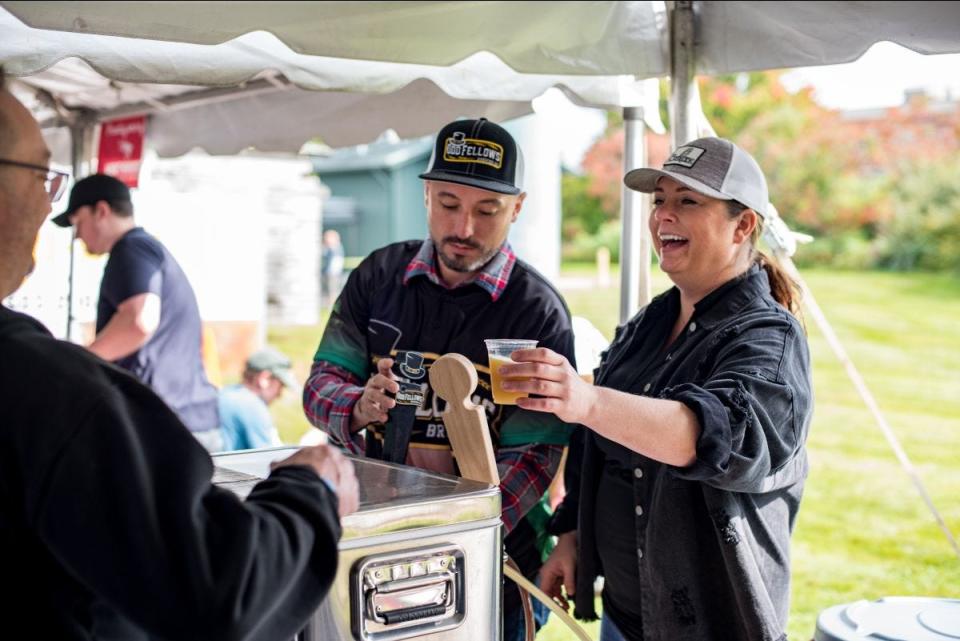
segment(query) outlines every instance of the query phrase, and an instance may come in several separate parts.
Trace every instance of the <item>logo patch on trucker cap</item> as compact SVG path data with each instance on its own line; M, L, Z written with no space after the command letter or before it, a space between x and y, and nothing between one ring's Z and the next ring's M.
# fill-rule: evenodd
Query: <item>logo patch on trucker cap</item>
M523 157L520 149L508 131L484 118L474 120L457 120L443 127L437 134L426 172L418 175L421 179L459 184L497 193L515 195L522 193L523 175Z
M474 138L467 138L464 132L454 132L452 136L447 138L444 143L443 160L448 162L471 163L483 164L498 169L502 168L504 151L502 146L491 141Z
M701 148L690 146L685 146L677 148L664 163L664 167L671 165L679 165L688 168L692 167L704 152Z

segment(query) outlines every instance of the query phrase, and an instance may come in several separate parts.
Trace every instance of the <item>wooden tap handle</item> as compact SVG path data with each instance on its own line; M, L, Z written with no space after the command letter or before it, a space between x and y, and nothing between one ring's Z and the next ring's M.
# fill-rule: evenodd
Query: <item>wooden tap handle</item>
M463 355L451 353L439 357L430 367L429 376L432 390L448 403L442 417L461 475L465 478L496 485L500 482L486 417L483 409L472 402L470 397L477 385L477 374L473 363Z

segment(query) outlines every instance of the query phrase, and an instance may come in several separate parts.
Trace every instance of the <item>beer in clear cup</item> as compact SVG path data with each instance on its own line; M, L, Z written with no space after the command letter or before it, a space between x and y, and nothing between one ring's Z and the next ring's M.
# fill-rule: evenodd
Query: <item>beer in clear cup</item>
M527 377L504 377L500 375L500 367L515 363L509 356L516 350L536 348L538 340L506 339L486 339L485 342L487 347L493 400L496 404L505 405L516 405L518 398L524 398L528 396L526 392L509 391L502 389L501 384L502 380L519 381L529 380Z

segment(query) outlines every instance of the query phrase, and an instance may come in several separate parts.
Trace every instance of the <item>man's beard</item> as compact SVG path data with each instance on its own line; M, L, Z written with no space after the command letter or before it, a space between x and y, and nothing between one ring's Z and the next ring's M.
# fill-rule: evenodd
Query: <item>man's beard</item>
M462 257L456 257L448 255L443 251L443 247L448 243L455 243L468 246L483 251L483 246L475 241L468 239L461 239L454 237L445 237L437 248L437 253L440 260L448 269L460 273L469 273L477 271L489 262L496 254L500 247L492 249L481 254L479 258L472 260Z

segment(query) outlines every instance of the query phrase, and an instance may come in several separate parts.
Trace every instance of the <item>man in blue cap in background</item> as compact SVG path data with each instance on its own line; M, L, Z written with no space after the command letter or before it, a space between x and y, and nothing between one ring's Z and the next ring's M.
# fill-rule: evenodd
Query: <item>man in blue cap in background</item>
M223 388L220 392L219 399L220 418L224 432L224 450L241 450L262 448L282 445L281 440L272 420L268 406L281 396L285 389L297 389L299 386L292 372L292 363L284 354L270 347L266 347L248 356L241 383Z

